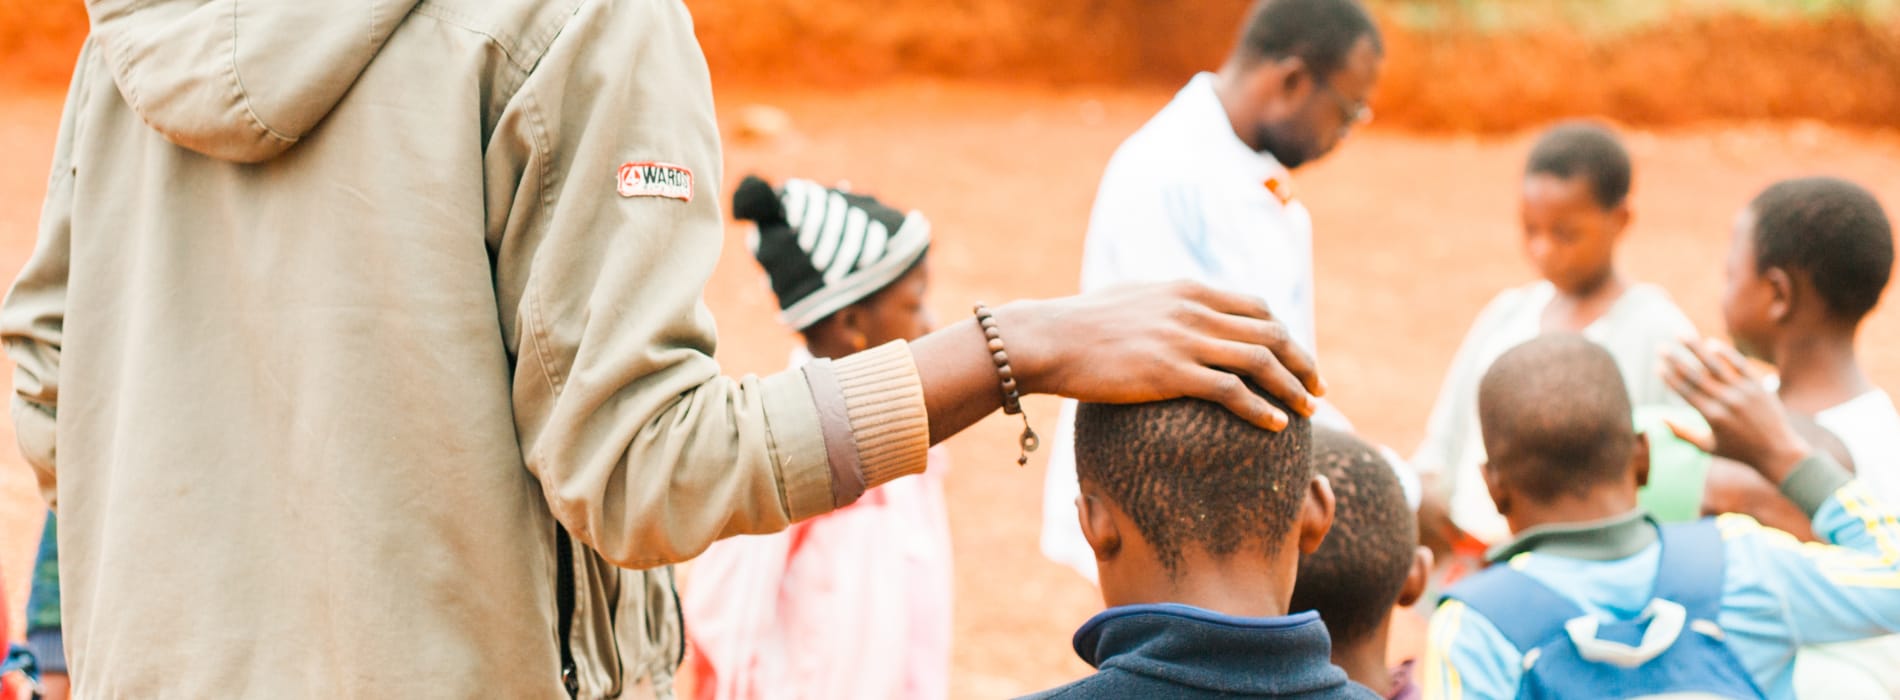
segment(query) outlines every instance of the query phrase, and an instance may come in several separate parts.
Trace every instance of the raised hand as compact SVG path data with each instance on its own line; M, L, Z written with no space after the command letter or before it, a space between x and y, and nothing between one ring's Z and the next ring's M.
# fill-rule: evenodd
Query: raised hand
M1777 397L1765 388L1736 351L1712 340L1684 339L1683 346L1687 353L1664 352L1661 374L1666 383L1704 416L1710 427L1709 434L1698 434L1671 423L1672 431L1711 454L1740 462L1754 468L1774 484L1781 484L1812 448L1795 430Z

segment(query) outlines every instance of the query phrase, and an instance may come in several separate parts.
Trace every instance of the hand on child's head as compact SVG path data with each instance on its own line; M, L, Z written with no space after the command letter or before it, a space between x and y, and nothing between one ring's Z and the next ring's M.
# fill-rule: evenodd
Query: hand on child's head
M1251 388L1256 385L1302 415L1311 415L1325 389L1312 358L1259 299L1188 282L1121 286L1063 299L1012 304L996 310L1009 336L1008 350L1018 378L1029 393L1053 393L1087 402L1129 404L1189 397L1217 403L1259 427L1279 431L1289 424L1289 416Z

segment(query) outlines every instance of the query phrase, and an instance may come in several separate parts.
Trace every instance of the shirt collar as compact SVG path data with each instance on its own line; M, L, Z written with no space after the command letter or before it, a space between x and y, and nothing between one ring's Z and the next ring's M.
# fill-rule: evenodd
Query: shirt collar
M1290 178L1288 171L1269 153L1255 151L1240 139L1216 90L1217 76L1209 71L1195 75L1177 97L1189 115L1192 127L1220 144L1221 150L1255 170L1262 181L1269 177Z
M1080 657L1101 670L1114 668L1186 686L1244 695L1292 695L1343 686L1348 682L1343 671L1332 665L1329 634L1315 611L1276 617L1237 617L1182 604L1145 604L1109 608L1091 619L1075 633L1074 647Z
M1504 561L1521 554L1535 551L1542 554L1594 561L1611 561L1631 557L1659 540L1656 521L1645 509L1638 508L1624 514L1591 522L1547 524L1525 530L1510 541L1492 548L1486 552L1487 560L1494 562Z

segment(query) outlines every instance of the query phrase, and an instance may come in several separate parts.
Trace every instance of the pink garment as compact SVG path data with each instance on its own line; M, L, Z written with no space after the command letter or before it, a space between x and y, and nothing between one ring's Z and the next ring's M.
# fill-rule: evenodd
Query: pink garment
M721 540L693 561L681 599L699 699L811 698L884 700L894 698L933 700L947 697L952 629L952 553L943 490L947 453L932 448L926 474L902 478L869 491L851 506L795 525L781 533Z

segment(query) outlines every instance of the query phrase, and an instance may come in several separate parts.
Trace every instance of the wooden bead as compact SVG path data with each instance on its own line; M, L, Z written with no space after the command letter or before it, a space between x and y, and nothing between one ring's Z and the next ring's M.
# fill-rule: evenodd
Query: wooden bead
M993 353L992 357L996 365L1003 366L1008 364L1008 357L1006 351L997 351Z
M998 373L1001 379L1006 382L1013 382L1013 371L1012 367L1008 365L998 367Z
M1003 341L999 338L991 337L988 342L988 346L991 352L1000 352L1004 350L1004 346Z
M1011 378L1002 380L1002 386L1004 393L1013 397L1018 396L1018 386L1014 379Z

